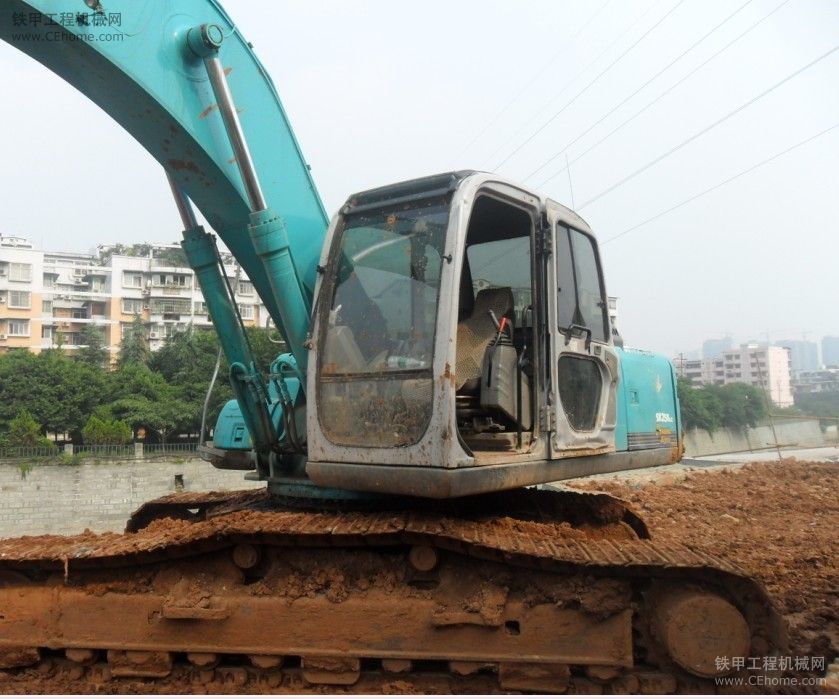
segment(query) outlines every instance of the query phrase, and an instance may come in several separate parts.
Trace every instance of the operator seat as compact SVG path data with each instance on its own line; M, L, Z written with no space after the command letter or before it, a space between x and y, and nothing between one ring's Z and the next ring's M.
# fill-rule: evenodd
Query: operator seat
M514 323L514 299L511 287L483 288L476 294L473 308L469 317L458 323L456 337L456 374L457 392L474 392L480 385L484 355L489 344L496 337L497 329L488 311L493 311L499 322L503 316L507 316L509 322Z

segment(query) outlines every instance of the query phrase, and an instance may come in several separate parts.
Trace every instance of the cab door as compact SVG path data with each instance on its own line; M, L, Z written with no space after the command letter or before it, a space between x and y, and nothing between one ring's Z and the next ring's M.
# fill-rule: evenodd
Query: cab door
M615 451L616 403L619 374L619 361L612 342L607 298L597 243L587 225L573 212L549 200L546 207L546 238L551 241L551 254L546 257L546 271L550 349L550 393L547 417L551 431L551 458L559 458Z

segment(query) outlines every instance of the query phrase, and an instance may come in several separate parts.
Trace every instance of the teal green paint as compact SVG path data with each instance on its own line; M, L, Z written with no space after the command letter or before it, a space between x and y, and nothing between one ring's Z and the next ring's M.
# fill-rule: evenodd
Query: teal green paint
M305 161L269 76L223 9L214 0L181 0L175 2L141 3L130 0L111 0L105 4L105 13L120 13L121 25L108 28L97 27L92 33L106 31L121 36L121 41L48 41L44 35L57 27L27 26L26 31L40 36L40 40L13 40L21 28L12 26L13 13L76 13L90 10L81 0L8 0L0 14L0 37L41 63L81 91L121 124L174 178L243 266L281 333L286 334L279 302L273 295L268 277L248 234L250 208L202 61L186 46L187 31L206 22L219 25L225 34L219 53L260 180L269 207L283 218L295 270L302 286L304 307L310 307L316 276L316 268L328 221ZM82 27L58 27L63 32L79 35Z
M626 451L628 447L628 433L653 433L658 428L669 429L681 434L680 412L676 392L675 374L672 364L666 357L645 351L616 349L620 362L620 378L617 389L617 402L616 451Z
M301 371L306 372L308 350L305 346L309 330L309 321L310 309L305 305L304 298L299 279L295 271L287 230L282 219L270 210L251 213L250 235L255 249L263 263L275 298L278 302L286 339Z
M286 337L302 368L306 366L305 342L319 258L328 220L307 166L270 77L226 13L215 0L182 0L156 3L114 0L104 3L106 16L119 13L120 23L94 29L81 26L51 27L45 23L23 28L12 24L14 14L92 13L81 0L9 0L0 14L0 38L38 61L78 89L118 122L167 170L215 230L245 270L281 334ZM255 370L218 271L201 258L201 243L184 243L198 278L231 368L231 381L253 441L268 448L275 445L264 382ZM258 217L259 239L264 239L265 265L253 245L249 203L201 57L188 44L189 30L206 23L222 28L218 51L268 207L281 220L273 225ZM76 40L52 40L45 35L56 30L77 36ZM82 39L83 34L99 35L105 32L120 40ZM30 39L14 39L18 33L38 36ZM261 231L273 228L283 228L273 236Z
M211 318L230 367L230 382L241 407L242 417L253 440L261 452L268 452L276 442L276 434L271 425L268 410L268 396L262 377L255 368L254 361L218 263L215 245L211 236L199 226L184 232L183 248L190 265L195 272Z
M213 434L213 445L218 448L229 450L252 450L252 444L238 401L234 399L227 402L223 407L218 416Z

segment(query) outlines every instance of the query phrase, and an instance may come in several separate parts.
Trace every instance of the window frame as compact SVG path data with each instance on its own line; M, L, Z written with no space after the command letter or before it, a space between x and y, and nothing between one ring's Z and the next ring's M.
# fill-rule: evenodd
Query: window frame
M121 305L120 310L123 315L131 315L138 314L142 313L143 307L143 299L127 298L121 298ZM126 302L130 302L134 305L138 306L138 310L126 310Z
M609 317L609 302L606 290L599 248L595 237L591 234L557 220L554 225L556 237L563 231L567 237L568 248L571 258L571 267L573 275L574 309L569 326L564 327L560 324L561 320L557 312L557 326L562 335L567 335L570 326L577 324L587 328L590 333L591 341L607 345L611 339L611 325ZM594 328L575 322L579 317L585 323L590 322L581 313L579 298L579 285L577 275L577 266L574 239L571 235L572 231L584 237L591 246L593 253L596 268L600 298L599 306L603 333L602 339L594 336ZM558 283L556 294L561 293L562 285L559 276L559 255L554 263ZM558 310L561 301L557 297L556 301Z
M7 319L6 334L11 337L31 337L31 324L29 319ZM14 332L12 327L16 324L22 324L25 328L25 332Z
M122 286L126 288L143 288L144 275L141 271L129 270L123 270L122 275ZM128 276L132 277L131 282L127 282L126 279ZM134 281L139 278L140 283L135 285Z
M32 303L32 292L27 290L9 289L8 308L22 310L30 310ZM16 305L12 300L15 294L22 295L26 295L27 299L25 305L19 302Z

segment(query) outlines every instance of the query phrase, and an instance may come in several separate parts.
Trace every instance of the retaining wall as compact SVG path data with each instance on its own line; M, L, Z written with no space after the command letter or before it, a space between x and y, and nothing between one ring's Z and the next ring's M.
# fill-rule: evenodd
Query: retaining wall
M775 437L769 424L763 424L753 428L748 428L742 432L725 429L718 430L711 434L703 430L689 430L685 436L686 456L694 457L698 456L739 452L756 451L773 448L775 444ZM815 447L833 444L827 438L821 428L818 420L777 420L774 425L778 444L785 446Z
M140 461L116 461L75 465L32 464L30 470L15 463L0 463L0 538L32 534L73 534L88 529L96 532L111 531L121 532L129 515L145 501L175 492L175 475L182 474L184 491L233 490L256 487L264 487L264 483L243 480L244 472L218 470L203 460L193 459L182 462Z

